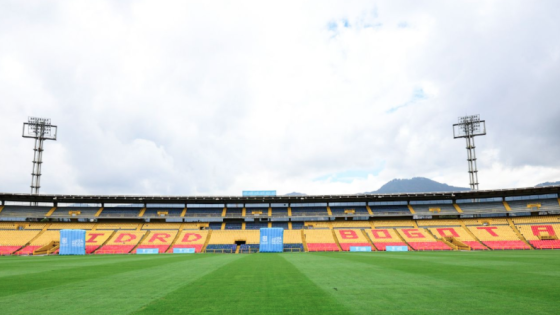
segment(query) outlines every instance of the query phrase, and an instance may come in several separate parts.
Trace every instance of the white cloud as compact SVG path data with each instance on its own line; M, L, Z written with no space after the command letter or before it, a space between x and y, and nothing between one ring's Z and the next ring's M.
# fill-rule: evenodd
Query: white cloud
M452 139L451 125L462 115L480 113L488 122L488 136L477 139L481 188L520 187L559 179L560 90L556 87L560 77L559 5L555 2L469 1L420 5L415 2L241 2L61 1L53 3L5 2L0 5L0 144L2 148L0 191L27 192L32 144L20 138L21 123L29 116L47 116L60 126L59 141L46 144L43 187L45 193L238 194L244 189L275 189L282 193L297 191L309 193L350 193L374 190L390 179L424 176L454 185L467 186L464 142ZM336 182L336 175L348 172L362 175Z

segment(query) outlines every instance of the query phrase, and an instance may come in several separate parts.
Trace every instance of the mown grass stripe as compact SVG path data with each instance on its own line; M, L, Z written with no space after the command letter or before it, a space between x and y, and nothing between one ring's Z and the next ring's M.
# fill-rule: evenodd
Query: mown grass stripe
M163 296L172 291L209 273L223 265L231 262L231 258L224 255L189 255L179 256L171 263L165 255L153 255L153 263L148 268L144 263L135 265L126 265L127 271L100 277L90 277L90 273L95 273L100 270L85 270L81 281L69 282L53 287L24 292L14 295L0 297L1 313L10 315L27 314L57 315L62 314L128 314L148 303ZM113 269L116 265L107 265L107 269ZM130 260L141 257L128 256Z
M341 302L349 305L354 312L360 314L368 314L374 309L381 309L388 313L403 314L449 314L449 310L459 310L465 314L498 313L533 313L537 311L543 314L556 314L557 310L555 298L560 292L557 279L546 279L527 274L525 261L517 266L509 260L504 260L506 268L500 270L491 253L479 256L478 267L448 265L444 257L427 262L426 258L439 254L433 253L403 253L340 254L318 253L304 258L295 255L288 259L320 287L329 292ZM486 267L484 257L491 258L492 268ZM558 261L559 255L552 253L549 258ZM458 253L447 256L456 258ZM338 291L332 291L332 287L337 287Z
M0 266L0 282L2 277L6 277L18 275L26 275L33 276L30 274L37 273L52 272L58 270L66 270L70 268L85 267L89 267L114 263L129 262L131 259L126 255L100 255L96 256L90 256L86 259L78 256L38 256L30 256L16 262L9 264L4 264ZM149 260L154 258L147 255L142 257L136 257L133 261Z
M279 254L257 254L247 255L243 258L224 266L188 285L182 287L143 308L134 314L352 314L344 306L334 301L331 297L318 287L296 268Z
M92 279L108 277L127 272L131 270L140 270L176 262L183 259L182 257L168 255L160 257L144 255L146 256L129 256L129 258L124 260L108 260L105 264L89 266L90 265L77 265L63 269L58 269L46 270L40 274L33 273L29 274L19 274L2 277L0 283L0 297L22 293L30 291L56 287L62 285L86 281ZM60 261L80 261L70 257L60 257ZM189 259L200 259L204 257L203 254L189 257Z

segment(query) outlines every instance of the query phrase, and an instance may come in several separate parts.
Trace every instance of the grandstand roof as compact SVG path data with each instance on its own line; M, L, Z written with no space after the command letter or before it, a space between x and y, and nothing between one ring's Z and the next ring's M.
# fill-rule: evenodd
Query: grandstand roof
M383 201L401 201L434 200L479 199L489 198L533 195L556 194L560 193L560 185L556 186L490 190L451 192L409 193L385 194L321 195L291 196L257 196L253 197L243 196L152 196L130 195L77 195L43 194L36 195L30 194L0 193L0 201L44 202L65 203L143 203L174 204L185 203L194 204L239 203L249 204L254 203L314 203L337 202L360 202Z

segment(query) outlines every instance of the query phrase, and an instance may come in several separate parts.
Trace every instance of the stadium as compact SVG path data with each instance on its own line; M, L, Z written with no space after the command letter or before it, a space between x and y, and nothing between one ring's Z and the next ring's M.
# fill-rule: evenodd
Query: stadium
M43 310L49 299L62 299L68 294L76 297L53 309L53 313L97 313L101 307L113 314L125 314L142 306L137 313L218 313L227 312L257 314L265 312L308 314L325 313L340 314L376 311L403 313L445 313L465 304L472 313L487 313L489 301L498 312L514 307L522 313L532 313L536 306L526 299L538 299L539 313L552 313L556 310L557 270L559 259L560 207L559 186L537 188L441 193L378 195L302 196L215 196L203 197L105 196L0 194L0 254L12 256L0 259L4 279L1 292L8 295L23 291L30 301L8 304L9 314ZM86 231L82 236L83 256L58 256L62 231ZM262 235L265 230L281 230L281 240L272 253L260 253ZM390 300L408 295L412 300L396 304ZM142 298L147 294L157 297L147 305ZM337 298L352 301L351 307L338 303ZM12 205L23 203L40 206ZM81 292L76 295L65 290Z
M100 1L59 0L51 2L0 1L0 280L0 314L464 314L558 314L560 290L560 105L560 40L560 2L486 1L421 2L415 1L176 1Z

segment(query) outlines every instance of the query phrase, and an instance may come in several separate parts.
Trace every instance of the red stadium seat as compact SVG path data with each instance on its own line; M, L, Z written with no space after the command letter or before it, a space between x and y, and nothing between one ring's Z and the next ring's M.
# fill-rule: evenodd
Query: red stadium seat
M21 247L22 246L0 246L0 255L9 255L11 254Z
M98 254L125 254L130 253L130 251L136 246L134 245L105 245L95 253Z
M451 250L451 248L446 244L442 242L409 242L409 244L414 250L421 251L447 250Z
M34 251L42 247L43 246L27 246L21 250L20 251L15 254L17 255L32 255Z
M90 254L94 252L98 247L99 249L99 246L97 245L86 245L86 254Z
M560 249L560 240L538 240L534 241L530 241L530 244L534 246L535 248L540 249Z
M530 248L525 242L521 241L484 241L484 244L491 248L491 249L498 250L506 250L525 249L530 249Z
M338 246L334 243L307 243L308 251L312 252L315 251L339 251L339 250Z
M462 241L462 242L470 247L474 250L487 250L489 249L478 242L476 241Z

